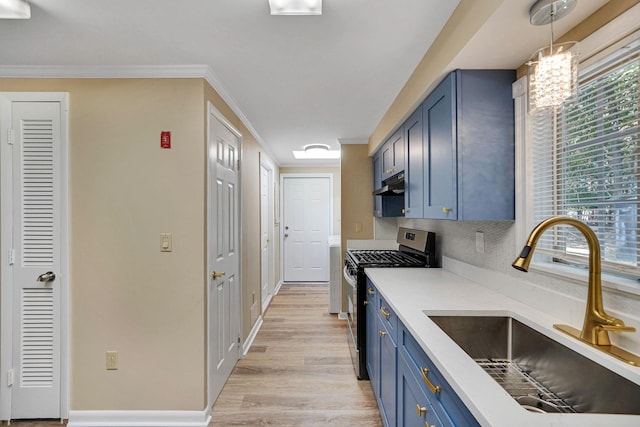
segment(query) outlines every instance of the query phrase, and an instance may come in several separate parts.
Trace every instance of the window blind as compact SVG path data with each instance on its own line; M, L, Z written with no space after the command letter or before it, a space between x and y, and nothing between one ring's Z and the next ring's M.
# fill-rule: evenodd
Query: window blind
M640 277L639 204L638 198L639 158L640 153L638 120L640 97L640 43L636 41L581 72L577 102L558 111L535 113L530 116L533 161L533 219L537 223L552 215L567 215L587 223L595 232L601 242L603 269L616 271ZM557 226L546 232L538 244L538 250L544 261L587 265L588 247L581 233L571 226Z

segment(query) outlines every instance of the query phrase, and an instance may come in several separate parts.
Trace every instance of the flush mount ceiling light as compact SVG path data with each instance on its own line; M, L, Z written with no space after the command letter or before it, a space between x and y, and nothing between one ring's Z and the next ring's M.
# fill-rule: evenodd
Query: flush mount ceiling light
M0 19L30 19L31 15L30 5L26 1L20 0L0 0Z
M322 15L322 0L269 0L271 15Z
M551 36L550 45L535 52L528 63L529 89L529 110L533 111L559 107L572 102L577 98L577 90L578 42L567 42L554 45L553 22L565 16L575 7L577 0L539 0L534 3L529 12L531 25L545 25L550 24Z
M340 159L340 150L330 150L330 146L323 144L310 144L305 146L303 151L293 151L294 158L299 159Z

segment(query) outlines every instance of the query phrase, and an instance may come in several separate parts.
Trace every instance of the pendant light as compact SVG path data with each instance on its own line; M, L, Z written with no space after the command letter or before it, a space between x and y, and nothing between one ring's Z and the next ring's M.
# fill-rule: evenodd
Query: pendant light
M566 15L575 7L577 0L539 0L534 3L529 12L531 25L550 25L551 35L550 45L540 49L533 54L528 63L529 89L529 107L530 113L539 110L554 109L570 103L577 99L578 42L554 43L553 23Z

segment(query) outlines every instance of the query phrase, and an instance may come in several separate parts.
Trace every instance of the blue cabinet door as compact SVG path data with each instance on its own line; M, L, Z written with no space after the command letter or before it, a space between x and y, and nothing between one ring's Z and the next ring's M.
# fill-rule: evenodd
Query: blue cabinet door
M423 105L423 154L424 174L423 178L424 186L424 217L431 219L457 219L457 204L456 133L454 101L455 97L455 73L451 73L427 98Z
M439 419L415 376L411 373L411 369L403 357L399 354L398 359L398 377L397 390L398 396L397 423L398 427L418 427L433 426L442 427L446 426Z
M379 396L380 392L379 375L380 366L379 327L376 313L377 299L377 292L375 288L367 278L366 319L367 326L366 333L367 338L366 343L366 365L372 387L375 395Z
M401 127L388 138L381 149L382 169L382 181L403 171L404 171L405 153L403 128Z
M396 350L397 346L391 335L385 328L378 314L380 350L379 395L381 414L385 425L391 427L396 426L396 377L397 373L396 369L397 355Z
M420 106L407 120L404 124L405 146L405 193L404 197L405 209L405 217L410 218L422 218L424 214L424 175L423 152L423 127L422 106Z

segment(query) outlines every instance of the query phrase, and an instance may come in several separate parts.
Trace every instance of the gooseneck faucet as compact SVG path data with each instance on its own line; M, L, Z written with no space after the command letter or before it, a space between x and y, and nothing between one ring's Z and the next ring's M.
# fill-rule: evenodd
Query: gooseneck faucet
M533 229L524 248L512 265L516 269L527 272L537 243L544 232L551 227L561 224L573 226L583 234L587 242L589 250L589 261L588 294L584 322L581 331L566 325L553 325L558 329L596 347L612 347L609 337L608 332L634 332L635 328L625 326L624 321L608 315L604 312L601 279L601 255L599 241L592 229L584 223L571 217L561 216L555 216L544 220ZM635 365L637 361L624 360ZM624 350L616 348L614 349L624 352ZM620 358L617 354L612 354L616 357Z

